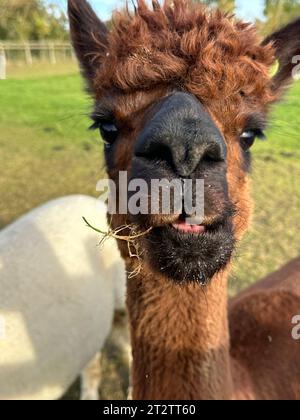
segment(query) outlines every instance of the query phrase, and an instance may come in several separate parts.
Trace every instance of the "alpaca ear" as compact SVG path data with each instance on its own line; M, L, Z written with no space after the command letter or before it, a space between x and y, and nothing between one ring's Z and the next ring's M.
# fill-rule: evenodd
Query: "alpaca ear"
M300 17L298 19L272 34L264 40L263 45L266 45L272 42L275 48L277 60L278 58L279 67L277 72L273 78L274 91L279 91L286 87L296 74L299 67L298 63L300 63Z
M91 84L96 72L97 66L107 44L107 37L108 31L105 25L96 15L89 3L85 0L68 0L68 12L70 24L71 37L74 48L84 74L91 86Z

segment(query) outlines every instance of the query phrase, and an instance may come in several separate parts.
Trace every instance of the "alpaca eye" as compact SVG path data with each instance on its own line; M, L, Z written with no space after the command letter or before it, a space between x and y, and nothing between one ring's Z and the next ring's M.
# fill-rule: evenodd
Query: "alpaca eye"
M249 130L245 131L241 134L240 139L242 148L246 151L250 149L253 145L256 139L256 138L265 139L265 137L264 133L260 130Z
M112 145L116 140L118 136L119 132L119 131L115 124L110 122L101 122L103 123L99 123L99 127L101 135L103 139L107 145Z
M244 150L247 150L251 148L254 143L256 138L256 133L252 130L247 131L243 132L240 138L241 140L241 144Z

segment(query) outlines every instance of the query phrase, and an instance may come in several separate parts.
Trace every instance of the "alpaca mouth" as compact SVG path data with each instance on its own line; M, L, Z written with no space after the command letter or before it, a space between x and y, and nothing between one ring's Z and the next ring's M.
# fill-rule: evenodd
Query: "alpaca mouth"
M207 221L197 224L195 224L194 220L192 224L189 219L184 216L180 216L177 221L165 226L161 226L161 229L166 229L169 233L177 236L186 241L190 240L192 242L202 238L208 238L212 239L221 234L219 233L232 231L232 219L217 219L213 222L208 223Z
M187 218L183 217L185 218L180 218L177 222L172 224L172 227L182 233L187 234L192 234L199 235L205 233L206 229L207 228L203 225L199 224L189 224Z
M232 223L232 217L233 211L232 214L228 214L227 216L216 216L206 217L203 219L197 221L197 218L189 217L184 214L178 217L178 219L170 224L171 227L180 233L190 235L203 235L207 233L217 232L223 229L225 224Z
M168 279L178 284L195 283L203 285L207 284L212 278L228 264L232 257L234 250L236 241L234 235L232 218L228 217L209 224L190 225L182 216L177 221L167 225L153 228L145 242L147 259L153 269L163 275Z

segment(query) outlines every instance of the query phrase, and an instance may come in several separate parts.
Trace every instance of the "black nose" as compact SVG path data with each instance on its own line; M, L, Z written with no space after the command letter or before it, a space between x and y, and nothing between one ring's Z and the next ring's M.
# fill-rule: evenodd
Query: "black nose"
M224 161L226 158L226 146L223 137L210 116L198 100L193 96L186 93L179 92L169 96L156 106L154 114L143 130L138 139L135 150L135 157L144 158L150 161L166 161L179 176L185 177L190 176L201 163L205 160L212 162Z

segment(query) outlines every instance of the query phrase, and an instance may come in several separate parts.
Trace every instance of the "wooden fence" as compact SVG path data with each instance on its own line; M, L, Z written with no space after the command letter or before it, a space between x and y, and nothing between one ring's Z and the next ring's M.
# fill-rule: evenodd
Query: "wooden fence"
M60 42L27 42L23 43L19 42L0 42L0 78L4 79L6 74L6 68L7 64L16 63L24 63L29 66L30 66L36 61L40 60L47 61L54 66L59 61L66 59L75 59L74 51L70 43Z

